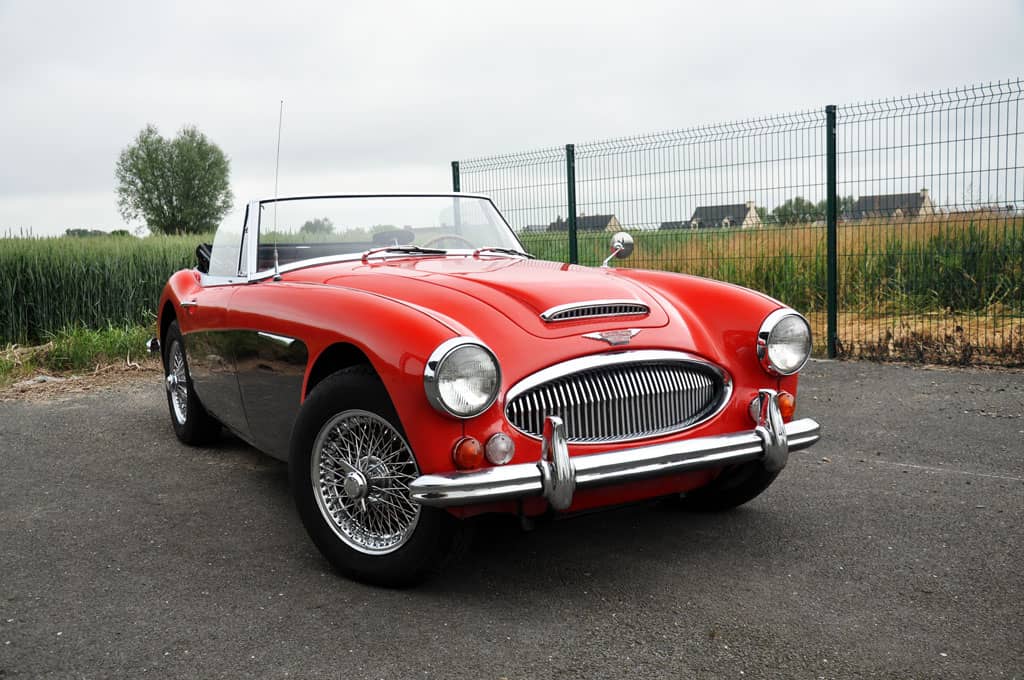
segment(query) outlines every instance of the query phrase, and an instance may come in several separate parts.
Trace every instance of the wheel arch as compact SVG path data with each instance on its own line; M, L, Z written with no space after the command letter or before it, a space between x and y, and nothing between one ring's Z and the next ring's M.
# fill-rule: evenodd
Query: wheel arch
M160 341L160 346L165 348L168 330L172 322L176 321L177 319L173 304L169 299L164 304L159 315L159 333L158 337ZM165 352L161 351L161 359L166 369L167 364Z
M307 371L306 383L303 392L303 399L306 399L319 383L329 376L343 369L358 365L365 365L377 375L372 363L369 358L360 348L349 342L337 342L327 347L320 353Z
M172 322L176 320L176 315L173 304L169 299L164 304L159 317L159 337L162 343L166 336L168 328Z

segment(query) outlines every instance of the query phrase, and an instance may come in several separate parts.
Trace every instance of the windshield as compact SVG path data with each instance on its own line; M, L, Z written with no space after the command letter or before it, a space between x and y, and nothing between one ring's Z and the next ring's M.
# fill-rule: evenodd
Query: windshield
M318 197L270 200L261 202L260 211L257 272L274 269L274 250L276 245L279 267L311 259L363 253L370 250L394 248L396 252L416 252L417 248L444 251L470 251L482 248L524 250L507 224L489 200L473 196L390 196Z

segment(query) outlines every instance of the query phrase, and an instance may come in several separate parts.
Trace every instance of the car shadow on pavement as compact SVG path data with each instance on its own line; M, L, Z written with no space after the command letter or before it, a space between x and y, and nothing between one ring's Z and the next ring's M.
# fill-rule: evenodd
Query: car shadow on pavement
M568 583L576 587L621 588L623 572L644 576L650 582L697 573L716 573L791 559L784 538L791 533L792 517L773 510L768 503L757 503L721 514L685 513L666 501L655 501L584 515L539 522L534 530L523 531L517 519L500 516L481 517L474 522L474 538L468 551L456 562L420 588L428 591L469 593L528 589L532 591L563 590Z
M620 585L622 572L645 574L647 579L678 578L681 573L705 573L787 559L786 543L794 540L793 525L802 525L812 507L772 507L785 490L771 491L739 509L722 513L691 513L680 510L664 499L577 515L540 518L526 531L518 518L505 515L486 515L465 521L470 541L460 554L414 591L426 595L481 593L490 599L522 588L532 591L563 590L567 583L595 587ZM306 536L294 508L289 487L287 464L269 457L227 433L217 443L205 448L182 447L191 462L229 468L233 477L241 473L250 494L264 504L261 512L269 521L269 545L292 546L296 569L335 573ZM362 588L337 574L339 589Z

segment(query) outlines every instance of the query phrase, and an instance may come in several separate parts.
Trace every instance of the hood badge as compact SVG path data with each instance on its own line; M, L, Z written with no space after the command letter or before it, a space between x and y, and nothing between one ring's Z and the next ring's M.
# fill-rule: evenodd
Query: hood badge
M616 346L629 344L632 338L642 331L638 329L623 329L619 330L605 331L585 334L581 337L608 342L611 346Z

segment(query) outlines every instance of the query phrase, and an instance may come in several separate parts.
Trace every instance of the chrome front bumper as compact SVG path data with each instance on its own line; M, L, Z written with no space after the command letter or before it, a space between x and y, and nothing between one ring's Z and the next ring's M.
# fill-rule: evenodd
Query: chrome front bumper
M780 470L786 465L789 452L807 448L819 440L819 424L811 419L799 419L784 425L775 390L759 390L759 422L753 430L724 435L709 436L589 455L569 457L563 421L551 415L545 419L541 461L469 471L420 476L410 484L411 499L424 505L439 507L467 505L542 495L555 510L564 510L571 505L575 490L637 481L701 469L758 460L771 470Z

